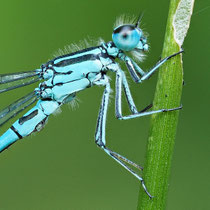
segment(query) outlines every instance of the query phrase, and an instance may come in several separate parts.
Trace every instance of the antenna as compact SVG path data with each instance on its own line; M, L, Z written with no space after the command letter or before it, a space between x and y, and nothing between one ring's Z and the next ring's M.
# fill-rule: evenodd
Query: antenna
M136 29L138 27L142 19L144 12L142 12L139 16L136 24L135 25Z

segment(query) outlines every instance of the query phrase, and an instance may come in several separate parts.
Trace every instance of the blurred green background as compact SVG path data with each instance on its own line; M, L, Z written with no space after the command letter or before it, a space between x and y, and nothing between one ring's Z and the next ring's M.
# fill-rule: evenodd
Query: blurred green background
M61 210L65 209L76 210L136 210L138 194L140 184L137 179L126 171L96 146L94 142L94 135L97 116L103 89L95 87L82 92L78 96L80 101L79 108L73 110L67 106L62 107L62 114L51 116L47 125L41 132L31 136L17 143L0 155L0 210ZM139 15L140 12L145 11L141 27L149 34L150 51L146 59L140 66L145 69L152 67L160 57L163 43L169 3L165 0L153 1L149 0L81 1L54 0L48 1L39 0L35 1L17 0L15 1L1 1L0 18L1 23L0 44L0 56L1 64L0 73L9 73L36 69L48 60L55 51L71 43L75 43L89 36L95 39L100 36L106 41L110 41L115 18L121 14L130 14ZM196 1L190 29L184 44L185 53L183 57L184 63L184 79L186 84L183 90L182 103L184 107L180 114L177 137L175 145L167 206L167 210L205 210L210 209L210 184L209 177L210 169L209 158L210 154L209 115L209 110L210 46L210 4L208 0ZM114 99L109 107L107 129L107 143L109 147L132 160L144 166L146 143L150 121L149 117L122 122L115 119L114 114ZM136 85L129 79L133 96L140 110L152 101L156 84L157 74L142 85ZM36 85L1 94L0 103L1 109L13 101L34 89ZM0 129L1 134L10 126L12 121ZM128 108L124 102L123 112L128 114ZM112 88L114 84L114 75L110 75L112 79Z

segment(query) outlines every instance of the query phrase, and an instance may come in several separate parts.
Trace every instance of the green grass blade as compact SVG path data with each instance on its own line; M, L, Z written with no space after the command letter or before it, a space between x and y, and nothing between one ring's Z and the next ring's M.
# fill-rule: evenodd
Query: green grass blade
M148 190L154 197L153 199L149 199L141 186L138 204L138 210L148 210L152 209L157 210L164 210L166 205L166 200L168 188L171 164L172 156L174 147L174 143L177 126L179 111L173 111L175 112L162 113L153 115L151 121L151 125L148 142L146 156L146 161L143 176ZM174 108L180 106L183 82L183 78L182 55L179 54L168 61L159 69L159 72L155 95L153 109L156 110L164 108ZM181 50L181 46L187 33L193 8L194 0L171 0L170 2L168 18L163 49L162 58L168 56Z

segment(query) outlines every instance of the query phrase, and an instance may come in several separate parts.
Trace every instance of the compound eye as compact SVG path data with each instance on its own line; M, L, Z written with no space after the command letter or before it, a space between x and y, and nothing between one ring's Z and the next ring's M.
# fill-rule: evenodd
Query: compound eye
M136 26L130 25L122 25L124 26L117 27L114 31L112 35L112 38L115 45L120 49L125 51L129 51L134 49L137 45L141 37L141 34L139 30L134 27Z

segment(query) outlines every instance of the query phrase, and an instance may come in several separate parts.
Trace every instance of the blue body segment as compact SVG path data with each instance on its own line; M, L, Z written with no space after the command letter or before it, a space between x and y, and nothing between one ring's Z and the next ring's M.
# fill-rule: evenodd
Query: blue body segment
M19 138L15 132L11 128L7 130L0 138L0 151L2 151L9 147L11 145L17 140L19 139Z
M139 83L149 78L161 65L174 56L182 52L182 51L167 57L159 62L148 72L144 72L131 58L126 55L126 51L133 51L142 52L148 50L148 45L146 39L138 25L139 19L136 25L129 24L120 25L114 29L113 36L113 41L106 43L101 43L101 45L84 49L70 54L60 56L42 65L41 68L33 71L4 75L0 75L0 93L12 90L42 80L38 87L34 91L11 104L0 112L0 126L4 124L9 120L29 106L37 101L36 105L32 108L12 125L0 138L0 153L18 140L30 135L31 133L40 131L46 123L50 115L56 111L60 106L73 100L78 92L93 86L104 86L105 88L103 95L98 117L95 136L95 141L98 146L139 180L148 196L152 198L146 187L142 178L129 167L133 166L142 171L142 167L138 165L119 154L106 147L106 119L111 89L109 77L106 75L108 71L116 74L116 82L115 109L116 119L125 120L153 114L181 109L181 107L170 109L164 109L152 111L147 111L151 106L147 107L141 111L137 109L131 94L127 80L124 72L120 67L117 61L119 59L124 62L134 82ZM122 114L121 95L123 90L124 92L132 115L124 116Z
M49 115L56 111L56 109L60 106L58 102L54 101L45 101L39 100L36 105L12 125L12 127L7 130L0 138L0 151L4 150L6 148L17 140L27 136L33 132L40 131L44 126L46 122Z

